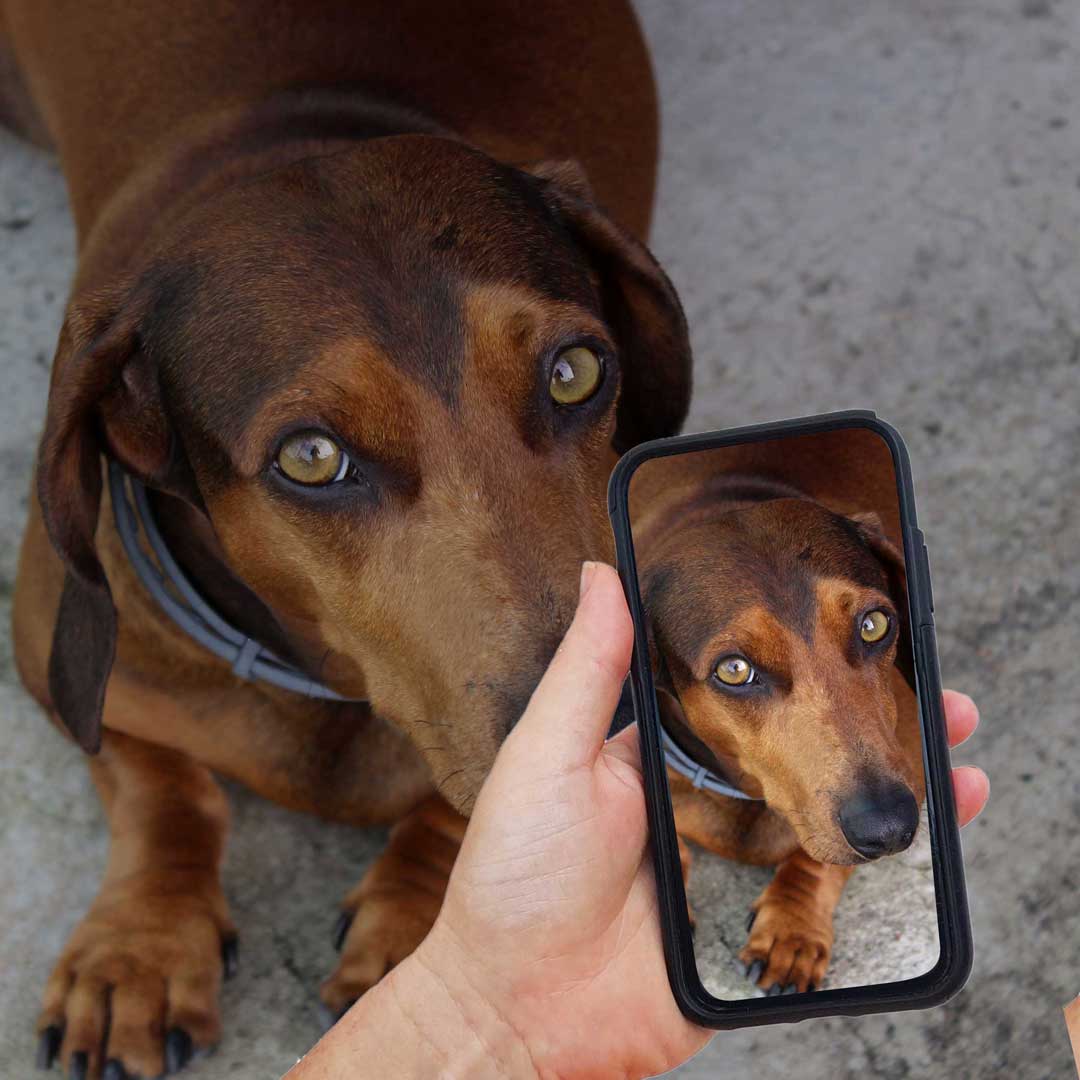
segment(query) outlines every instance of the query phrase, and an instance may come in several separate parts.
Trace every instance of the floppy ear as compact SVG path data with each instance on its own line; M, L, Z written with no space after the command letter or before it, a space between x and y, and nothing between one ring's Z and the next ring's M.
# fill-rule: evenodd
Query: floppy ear
M888 581L888 591L898 613L900 622L897 650L895 663L910 687L915 690L915 681L910 617L905 565L901 551L886 535L879 516L874 511L851 514L851 519L856 525L862 538L884 568Z
M70 304L53 364L47 415L37 463L37 493L48 535L66 570L54 632L48 673L53 709L83 749L92 754L100 748L102 708L107 680L116 653L117 619L110 589L94 543L103 486L101 454L106 447L127 467L146 481L163 472L171 454L171 441L157 394L156 375L142 359L138 328L141 310L126 294L120 291L85 295Z
M684 312L671 283L647 248L620 227L596 205L583 170L574 160L536 164L529 171L542 181L544 195L592 264L598 278L604 317L615 335L620 352L622 384L618 406L614 447L621 453L637 443L678 433L688 410L691 385L691 352Z

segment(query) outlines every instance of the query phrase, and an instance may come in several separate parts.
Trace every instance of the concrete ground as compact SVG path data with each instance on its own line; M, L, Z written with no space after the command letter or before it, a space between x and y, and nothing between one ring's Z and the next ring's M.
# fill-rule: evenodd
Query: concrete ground
M977 694L985 718L977 739L956 756L983 764L994 782L991 808L964 836L978 955L970 985L953 1003L935 1011L722 1033L680 1077L986 1078L1032 1080L1069 1075L1070 1057L1058 1007L1080 990L1080 783L1077 779L1080 621L1080 386L1080 7L1069 0L724 0L641 1L665 102L665 145L654 246L684 298L698 356L693 429L841 408L872 406L907 434L933 567L943 671L948 683ZM218 1051L191 1070L192 1080L253 1080L279 1075L319 1034L314 988L333 962L328 933L335 903L379 845L379 836L321 825L232 791L236 820L225 880L244 937L241 974L225 991L226 1038ZM107 845L100 813L76 753L53 734L17 687L7 640L0 646L0 707L4 733L0 772L0 1075L29 1076L37 996L53 958L94 892ZM61 180L50 158L0 134L0 564L0 616L6 618L31 463L73 251Z
M835 942L823 988L848 988L913 978L932 969L940 956L931 850L925 814L913 845L904 853L858 870L847 885L834 918ZM695 916L694 950L699 974L707 991L726 1002L763 995L746 977L737 956L747 941L746 922L749 906L773 877L773 869L736 863L695 848L688 900Z

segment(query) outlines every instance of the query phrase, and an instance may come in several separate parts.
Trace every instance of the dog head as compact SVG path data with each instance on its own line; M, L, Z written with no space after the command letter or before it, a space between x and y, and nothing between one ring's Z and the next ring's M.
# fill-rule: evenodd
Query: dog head
M694 515L650 544L642 585L660 671L660 703L673 734L698 759L713 765L786 819L803 848L818 861L848 865L908 847L917 828L921 762L909 760L897 735L898 709L892 686L894 665L912 679L903 559L872 514L844 518L805 498L785 497Z
M100 455L104 450L147 484L181 498L208 517L229 568L268 608L303 664L343 694L362 697L415 738L450 801L467 810L505 733L519 716L572 614L581 559L611 557L604 488L616 453L635 442L677 431L688 405L690 357L684 317L670 284L649 253L594 205L581 172L566 164L518 171L449 138L415 135L373 139L343 153L297 163L237 185L170 226L141 273L119 287L74 297L60 340L39 464L39 495L49 533L68 570L49 666L55 708L87 750L99 743L101 703L117 633L113 604L94 542L101 486Z

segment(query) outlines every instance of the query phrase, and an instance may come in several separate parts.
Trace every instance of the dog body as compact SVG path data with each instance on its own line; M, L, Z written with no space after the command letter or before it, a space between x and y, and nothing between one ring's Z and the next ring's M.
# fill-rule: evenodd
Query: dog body
M746 801L695 789L684 776L669 774L679 836L733 860L778 867L777 875L755 903L751 937L741 957L763 989L820 986L832 948L832 912L854 865L909 846L925 791L911 660L902 554L887 537L900 535L893 465L883 440L860 428L786 441L771 441L649 461L638 469L631 484L631 512L640 585L650 623L660 703L668 729L688 753L759 801ZM682 845L684 872L689 873L690 851Z
M43 1057L98 1073L106 1061L152 1076L218 1039L221 955L231 967L236 935L218 879L229 814L214 771L288 806L352 823L396 822L387 851L344 902L343 961L322 991L330 1009L341 1010L419 943L434 918L467 814L501 740L521 711L571 617L581 559L611 557L604 493L611 462L627 444L676 431L688 404L690 359L684 319L671 286L639 241L650 221L657 137L655 96L647 53L631 9L619 0L588 4L271 2L54 4L0 2L1 115L56 146L69 183L80 262L58 350L15 598L15 650L22 679L55 721L86 749L114 838L100 897L73 935L47 988L40 1025ZM147 484L166 542L205 596L235 626L358 703L325 703L241 680L166 620L127 564L101 484L103 453ZM333 479L309 480L327 458L342 466ZM102 1000L111 986L112 1025L106 1037Z

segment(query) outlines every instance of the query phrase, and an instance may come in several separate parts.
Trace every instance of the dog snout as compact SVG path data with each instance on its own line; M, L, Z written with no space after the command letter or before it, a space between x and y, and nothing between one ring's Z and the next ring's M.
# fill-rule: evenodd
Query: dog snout
M854 794L847 797L841 805L838 816L841 829L847 841L856 852L868 859L899 853L909 846L916 832L919 820L919 810L914 795L906 785L895 781L875 780L862 784Z

